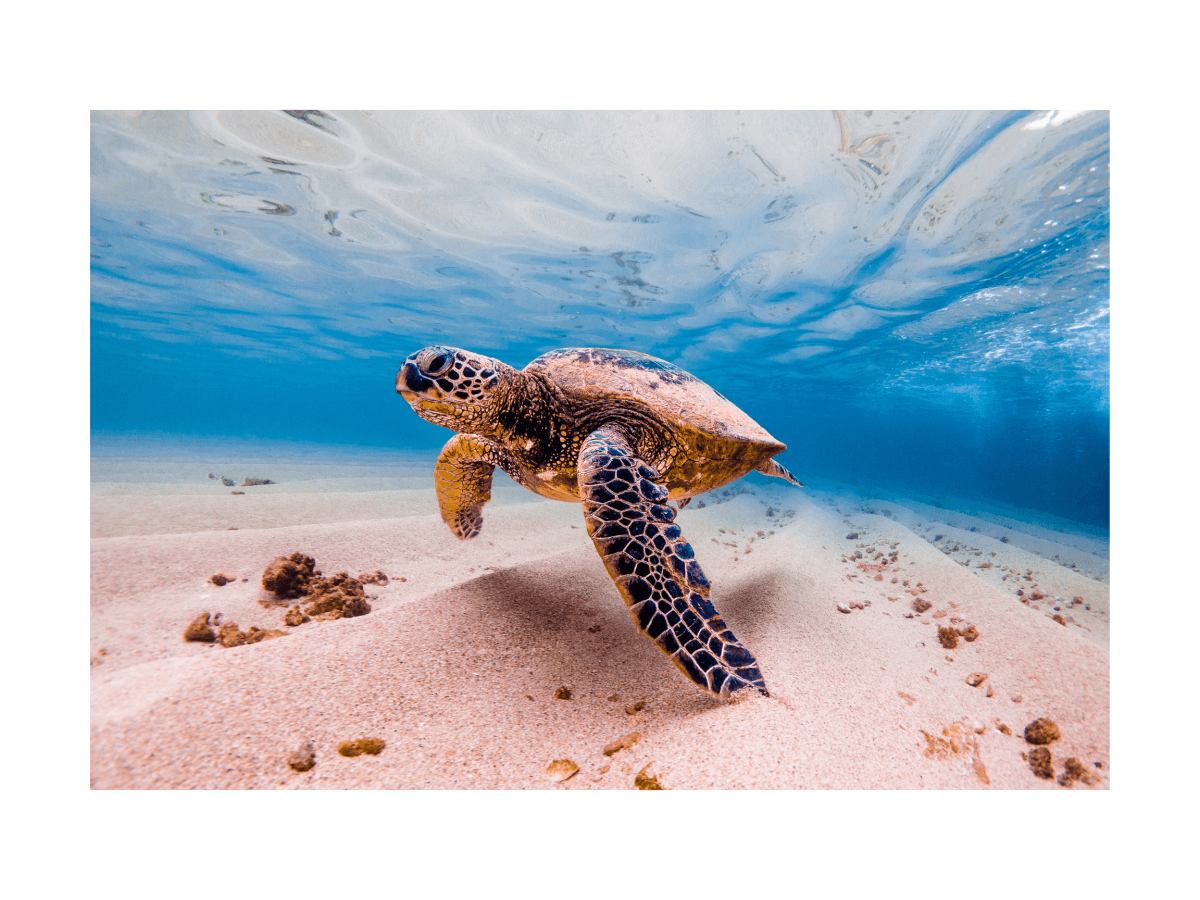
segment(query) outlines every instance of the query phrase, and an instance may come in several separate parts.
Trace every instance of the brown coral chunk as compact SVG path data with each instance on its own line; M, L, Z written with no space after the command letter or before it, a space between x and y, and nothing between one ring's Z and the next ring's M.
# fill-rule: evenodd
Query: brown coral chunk
M311 741L304 741L300 746L287 757L287 764L294 770L298 772L302 772L310 770L315 764L315 749Z
M273 629L268 630L260 629L255 626L251 626L248 631L244 633L244 644L251 644L259 642L263 640L285 636L286 632L281 630Z
M315 560L311 557L298 552L288 557L278 557L269 564L263 572L262 581L263 588L274 593L281 599L295 598L307 592L309 583L314 576Z
M284 620L285 625L294 627L311 621L311 617L303 614L299 605L294 605L289 609L285 615Z
M1028 759L1030 767L1039 778L1048 779L1053 779L1052 755L1050 750L1044 746L1033 750L1029 754Z
M217 636L209 626L209 614L206 612L197 617L188 625L183 634L184 640L188 642L214 642Z
M649 764L635 775L635 787L640 790L661 790L663 789L659 783L656 776L648 773L650 767Z
M1081 779L1086 774L1078 758L1071 757L1067 759L1064 765L1065 770L1059 777L1058 782L1060 785L1069 787L1073 782Z
M211 576L209 580L214 586L223 586L235 580L235 579L225 575L222 573L218 573Z
M1040 718L1026 726L1024 734L1025 740L1029 743L1037 745L1046 745L1061 738L1061 733L1057 725L1051 720L1047 718Z
M942 645L946 649L953 649L957 647L958 641L958 636L952 627L938 627L938 638Z
M1060 614L1056 614L1050 617L1061 625L1066 625L1064 618Z
M970 674L965 681L972 687L976 687L983 683L988 677L986 673L977 672Z
M309 616L330 619L347 618L368 614L371 610L371 606L366 600L361 582L344 572L340 572L328 579L322 579L312 582L310 598L312 604L303 612Z
M572 696L571 692L566 686L562 686L556 690L554 695L555 699L564 700L571 700Z
M373 584L381 586L386 586L389 580L388 576L379 569L372 573L366 573L358 575L358 580L364 584Z
M956 633L968 642L973 642L981 635L973 624L963 628L955 629Z
M246 477L242 486L251 486L268 485L276 483L268 479L259 479Z
M238 629L236 623L229 623L222 626L217 635L217 642L223 647L230 648L242 645L246 642L246 635Z
M386 745L384 740L377 738L362 738L355 741L341 742L338 746L338 754L347 757L354 757L362 754L379 755Z
M918 613L922 613L931 608L932 604L928 601L922 598L916 598L911 605L913 610Z

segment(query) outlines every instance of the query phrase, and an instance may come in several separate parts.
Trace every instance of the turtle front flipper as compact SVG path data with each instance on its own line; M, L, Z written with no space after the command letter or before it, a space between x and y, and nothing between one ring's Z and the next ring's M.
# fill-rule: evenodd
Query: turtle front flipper
M578 479L588 532L640 630L649 636L682 672L698 685L723 697L748 687L768 694L753 655L738 641L709 601L709 584L674 519L675 511L665 505L667 490L654 482L660 475L638 458L623 433L612 425L593 432L582 445L578 465Z
M470 435L457 434L446 443L439 456L435 470L435 488L441 516L458 539L465 540L477 536L482 526L482 506L492 498L490 492L493 473L498 460L499 449L490 441Z

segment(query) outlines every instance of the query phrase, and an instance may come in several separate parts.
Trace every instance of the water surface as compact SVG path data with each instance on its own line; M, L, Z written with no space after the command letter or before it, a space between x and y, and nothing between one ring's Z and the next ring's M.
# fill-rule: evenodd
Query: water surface
M418 419L393 392L394 371L409 352L436 341L471 348L520 366L546 350L566 346L624 347L666 358L711 383L790 447L781 458L797 475L1028 508L1106 529L1109 497L1109 120L1105 112L406 113L303 111L94 113L91 128L92 432L100 443L136 433L432 450L449 434Z

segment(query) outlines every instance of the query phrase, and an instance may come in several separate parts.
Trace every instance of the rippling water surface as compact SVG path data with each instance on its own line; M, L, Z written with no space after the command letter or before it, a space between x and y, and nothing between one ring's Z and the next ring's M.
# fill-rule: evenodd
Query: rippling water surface
M437 447L448 433L418 420L392 390L396 368L406 354L435 341L479 350L519 367L546 350L566 346L625 347L667 358L709 382L790 446L781 458L802 480L822 478L1016 505L1107 528L1109 450L1109 121L1106 112L875 112L792 113L416 113L309 111L93 114L91 131L92 429L96 436L154 432L214 437L234 436L421 449Z

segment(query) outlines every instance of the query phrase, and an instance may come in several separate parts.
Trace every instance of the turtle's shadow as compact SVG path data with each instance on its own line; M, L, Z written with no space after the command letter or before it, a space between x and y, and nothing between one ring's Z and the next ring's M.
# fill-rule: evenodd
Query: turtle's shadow
M740 580L728 590L720 590L715 584L712 599L714 606L740 638L738 627L743 626L750 632L761 632L773 618L773 607L768 598L778 590L769 572L762 572Z
M626 697L648 700L662 717L680 717L720 706L725 702L699 689L684 677L650 639L638 631L622 599L599 559L590 554L563 554L562 568L570 571L568 592L563 578L546 579L545 572L520 566L476 578L462 599L474 607L463 610L471 616L492 623L495 639L509 650L523 650L528 664L523 667L528 676L538 681L537 688L549 695L563 685L569 685L580 700L595 699L603 704L605 696L614 692Z

